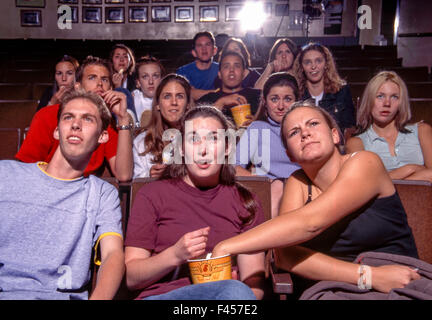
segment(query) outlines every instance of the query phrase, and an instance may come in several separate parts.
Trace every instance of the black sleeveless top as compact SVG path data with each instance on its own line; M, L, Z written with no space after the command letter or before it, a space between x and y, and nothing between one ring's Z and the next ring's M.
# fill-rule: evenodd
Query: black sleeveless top
M373 199L366 204L361 208L347 216L325 230L320 234L314 238L301 244L301 246L347 261L353 261L360 253L368 251L383 252L408 256L418 258L417 250L412 232L407 221L407 217L399 196L396 191L393 195L386 197ZM311 202L312 190L311 182L309 180L308 189L308 199L305 204Z

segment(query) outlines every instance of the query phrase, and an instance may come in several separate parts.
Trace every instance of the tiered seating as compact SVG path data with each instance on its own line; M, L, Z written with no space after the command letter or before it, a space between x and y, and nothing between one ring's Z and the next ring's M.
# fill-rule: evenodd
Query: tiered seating
M53 83L53 71L55 61L65 53L72 55L81 61L89 54L107 58L109 52L114 43L110 41L86 41L84 46L81 40L59 40L55 41L45 40L3 40L0 55L0 100L39 100L44 90ZM364 86L374 74L383 69L396 71L407 83L411 98L421 99L432 98L432 82L427 67L401 67L401 59L397 57L397 48L393 46L357 46L330 46L341 76L347 80L351 88L354 102L361 96ZM191 53L192 40L163 40L121 41L134 50L136 57L148 54L154 55L162 60L167 72L174 72L177 67L193 60ZM416 101L411 105L415 106L419 105L420 110L413 110L414 119L422 118L426 120L430 119L429 111L424 108L429 105L429 101ZM23 121L27 126L35 110L28 111L24 108L17 110L25 112L25 114L15 114L15 118L25 117ZM267 38L258 42L262 43L273 44L275 38ZM261 71L264 65L252 65ZM17 128L24 130L21 123ZM11 127L10 122L6 127ZM1 110L2 115L6 112Z
M37 101L33 100L0 100L0 128L6 128L11 129L18 130L20 137L18 146L22 142L23 138L23 134L29 126L34 115L36 111ZM9 148L8 142L5 140L0 140L0 148ZM0 159L4 159L2 156Z

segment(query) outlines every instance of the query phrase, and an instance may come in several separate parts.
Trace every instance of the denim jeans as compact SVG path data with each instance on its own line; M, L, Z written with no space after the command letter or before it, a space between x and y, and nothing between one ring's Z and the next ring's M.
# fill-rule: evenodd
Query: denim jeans
M143 299L144 300L256 300L255 295L249 287L240 281L234 280L225 280L221 281L211 282L185 286L160 295L150 296Z

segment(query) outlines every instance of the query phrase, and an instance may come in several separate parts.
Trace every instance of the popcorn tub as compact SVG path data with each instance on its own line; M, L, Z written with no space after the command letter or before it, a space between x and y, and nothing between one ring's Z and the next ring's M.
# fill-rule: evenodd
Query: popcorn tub
M231 270L231 255L220 256L220 257L200 259L188 260L189 267L192 281L194 284L210 282L214 281L227 280L232 279Z

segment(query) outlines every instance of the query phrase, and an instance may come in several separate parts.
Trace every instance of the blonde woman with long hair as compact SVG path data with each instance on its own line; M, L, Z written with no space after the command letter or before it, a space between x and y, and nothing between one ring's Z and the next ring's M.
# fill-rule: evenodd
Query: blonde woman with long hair
M423 180L432 181L432 127L424 122L409 124L411 116L408 91L404 81L393 71L382 71L370 80L364 91L357 116L358 135L347 141L347 150L351 152L361 150L368 150L377 153L381 158L392 179Z

